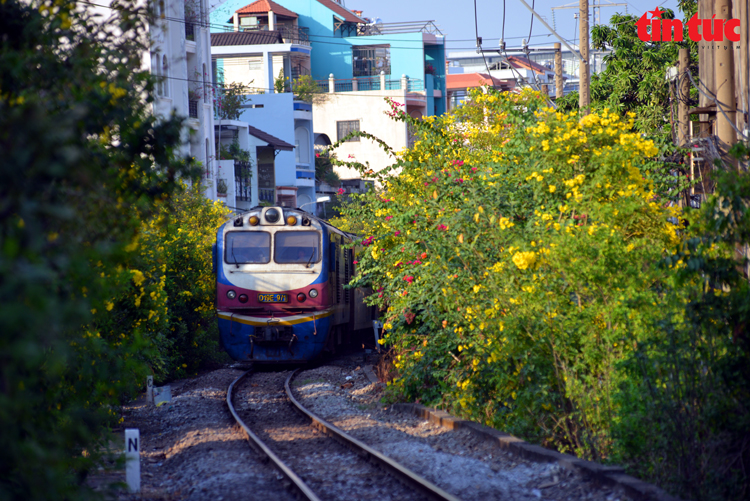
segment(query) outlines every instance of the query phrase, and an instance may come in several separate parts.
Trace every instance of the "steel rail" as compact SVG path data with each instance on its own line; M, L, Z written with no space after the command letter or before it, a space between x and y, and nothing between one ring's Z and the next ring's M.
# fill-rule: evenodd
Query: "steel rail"
M246 372L230 384L227 393L227 404L231 413L236 421L244 431L251 445L259 450L267 456L273 462L275 466L291 483L298 492L306 499L310 501L322 501L304 481L271 450L258 436L254 434L238 415L232 403L232 391L234 386L241 380L250 374L252 370Z
M445 501L460 501L460 499L446 492L434 484L413 472L404 466L377 451L306 409L292 394L290 382L301 369L296 369L287 379L285 383L285 389L288 397L298 410L312 420L313 426L361 455L367 457L406 484L418 491L429 499Z

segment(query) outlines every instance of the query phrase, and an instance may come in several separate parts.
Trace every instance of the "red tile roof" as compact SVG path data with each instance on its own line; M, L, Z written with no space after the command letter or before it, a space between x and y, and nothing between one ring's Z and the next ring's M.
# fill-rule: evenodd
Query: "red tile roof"
M266 14L271 11L278 15L293 18L298 18L297 14L270 0L258 0L236 11L239 14Z
M447 90L461 90L469 88L480 87L486 85L495 88L502 88L504 89L513 87L513 83L506 80L499 79L483 73L469 73L465 74L448 74L446 77Z
M316 0L321 4L333 11L346 22L361 23L365 23L365 21L348 10L339 4L331 0Z

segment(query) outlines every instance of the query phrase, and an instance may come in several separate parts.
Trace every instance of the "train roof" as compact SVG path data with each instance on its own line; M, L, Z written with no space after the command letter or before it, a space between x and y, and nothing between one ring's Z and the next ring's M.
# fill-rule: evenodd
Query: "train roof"
M285 209L299 211L305 213L307 216L325 226L331 231L350 239L355 239L359 236L355 234L343 231L336 227L326 220L304 210L305 209L279 206L273 206L283 210ZM256 206L248 209L244 209L237 214L245 214L252 211L267 208L263 206ZM233 216L229 220L233 219L237 216Z

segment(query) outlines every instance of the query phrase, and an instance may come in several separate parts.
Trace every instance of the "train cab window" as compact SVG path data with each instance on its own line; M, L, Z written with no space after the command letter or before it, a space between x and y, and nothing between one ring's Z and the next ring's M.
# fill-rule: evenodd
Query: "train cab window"
M313 231L280 231L275 233L274 259L276 263L283 264L307 264L317 263L320 259L320 233Z
M225 250L225 262L229 264L264 264L269 262L271 253L270 248L271 240L270 233L264 232L245 232L235 231L226 233Z

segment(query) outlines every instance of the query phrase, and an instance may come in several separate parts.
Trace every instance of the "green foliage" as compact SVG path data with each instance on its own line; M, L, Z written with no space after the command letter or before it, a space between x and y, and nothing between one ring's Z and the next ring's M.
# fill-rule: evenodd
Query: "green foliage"
M221 86L215 93L214 102L214 107L217 119L238 120L241 112L242 106L251 100L248 96L250 93L250 88L242 83L232 82Z
M315 164L315 168L316 182L319 184L324 182L333 187L338 187L340 184L340 178L333 168L334 164L335 156L326 152L322 153L316 153Z
M281 93L290 92L291 88L288 81L290 79L287 77L285 77L284 73L283 68L279 71L279 75L274 80L274 88L276 93Z
M622 389L623 418L615 427L622 447L620 458L638 474L655 480L690 499L745 499L750 485L750 337L747 332L750 315L750 292L745 271L747 267L746 245L750 238L750 216L747 202L750 198L750 177L725 171L717 176L717 195L710 199L693 218L691 233L676 252L666 258L663 265L676 275L676 285L667 292L679 300L680 309L664 315L659 321L659 328L641 343L624 366L630 377ZM740 143L734 148L738 156L747 158L747 148Z
M655 185L655 191L663 201L676 201L691 183L680 160L683 154L680 149L675 147L672 135L672 124L676 121L677 103L671 96L670 91L676 95L675 81L666 81L666 70L677 63L679 48L690 47L691 72L696 73L698 60L697 45L693 42L659 42L651 43L642 41L637 37L636 23L639 17L631 15L615 14L610 20L610 25L597 25L592 28L591 39L593 49L609 49L613 52L605 57L606 69L591 76L590 90L592 110L599 111L606 108L619 114L634 113L634 129L652 139L659 149L658 161L644 165ZM561 111L572 111L578 109L579 93L575 91L556 101ZM695 2L682 2L681 8L687 19L694 12ZM674 12L666 9L663 18L674 18ZM691 89L691 99L697 99L697 90Z
M292 88L296 98L309 103L319 103L323 101L327 98L327 93L323 92L317 82L309 75L303 75L292 81Z
M212 272L211 246L215 241L216 230L231 214L220 202L212 202L202 195L199 184L177 196L169 206L162 207L158 215L145 225L138 243L139 255L133 263L134 268L142 271L145 284L160 284L165 300L147 313L147 319L164 318L164 328L153 337L153 342L159 351L159 355L149 360L158 380L179 378L205 368L223 358L218 343L218 333L214 310L215 277ZM134 296L146 297L144 289Z
M158 205L178 189L176 178L194 173L190 166L173 160L173 150L180 142L181 121L175 119L157 120L148 113L154 81L141 68L141 53L148 48L146 21L149 13L132 2L122 0L109 21L94 21L78 3L5 1L0 5L0 146L5 154L0 169L3 180L0 186L0 374L0 499L70 499L87 497L81 484L94 464L102 427L116 417L112 413L121 398L139 387L147 371L141 360L152 353L140 329L101 324L92 311L106 311L112 299L132 286L132 276L122 270L132 254L132 244L143 220L152 217Z
M249 151L243 150L240 146L238 139L234 139L230 145L222 144L219 145L219 160L226 160L233 159L244 162L251 162Z
M398 153L396 164L376 175L383 190L358 196L343 208L345 222L359 228L358 273L351 285L372 287L376 292L367 300L385 310L386 344L392 347L397 375L387 390L389 400L416 400L441 407L535 441L594 460L623 462L634 472L684 496L711 499L715 493L739 500L747 488L748 418L747 284L740 274L746 262L732 259L733 248L747 241L745 180L708 205L703 216L691 216L691 234L684 232L681 210L659 203L653 165L660 148L637 132L634 112L627 120L607 109L583 117L546 109L541 97L526 90L520 95L477 92L465 106L447 115L414 121L393 105L392 116L414 126L418 138L413 147Z

